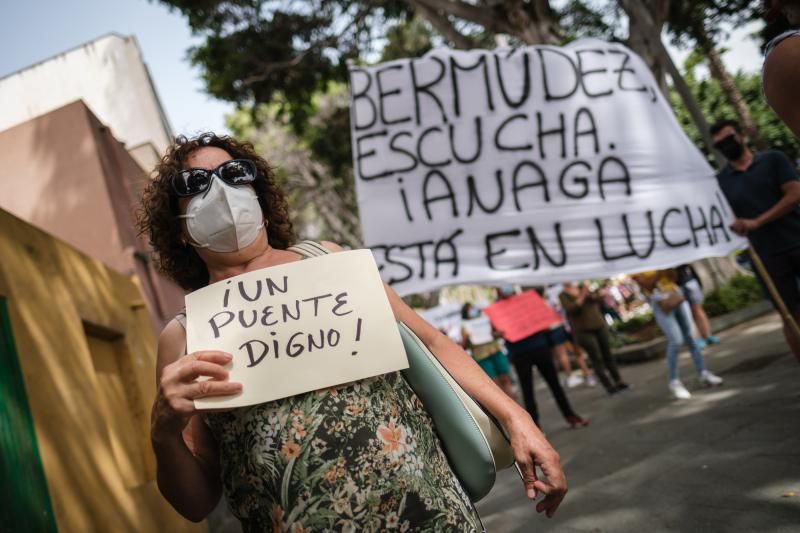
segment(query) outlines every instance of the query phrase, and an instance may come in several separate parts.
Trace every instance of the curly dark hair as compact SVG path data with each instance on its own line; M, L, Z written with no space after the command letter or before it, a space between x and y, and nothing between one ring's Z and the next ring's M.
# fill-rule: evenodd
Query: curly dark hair
M742 129L738 121L729 118L725 118L716 121L709 129L709 133L713 136L715 135L724 128L730 126L734 129L735 132L740 134L742 133Z
M170 184L171 177L178 172L185 169L184 165L189 154L202 147L215 147L223 149L235 159L248 159L254 162L260 174L252 184L266 220L268 242L273 248L286 249L295 242L286 195L278 183L268 162L257 154L252 144L238 141L228 136L219 136L213 133L204 133L192 138L181 136L176 138L152 173L152 178L144 190L137 216L137 224L140 235L146 235L153 250L154 262L159 270L183 288L190 291L206 286L210 280L206 265L191 245L185 244L177 217L179 210L178 200L172 191Z

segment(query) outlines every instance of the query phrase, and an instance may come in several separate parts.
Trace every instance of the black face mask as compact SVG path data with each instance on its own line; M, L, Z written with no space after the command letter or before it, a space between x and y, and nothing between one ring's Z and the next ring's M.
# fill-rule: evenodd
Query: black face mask
M744 154L744 147L741 143L737 141L734 134L731 134L714 144L715 148L719 150L727 160L737 160Z

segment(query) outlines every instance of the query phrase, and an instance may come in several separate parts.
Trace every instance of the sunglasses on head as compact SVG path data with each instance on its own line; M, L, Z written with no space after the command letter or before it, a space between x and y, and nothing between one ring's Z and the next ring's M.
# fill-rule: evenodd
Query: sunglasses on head
M258 175L257 167L253 161L245 159L234 159L223 163L212 170L196 168L184 170L172 176L171 181L171 187L177 197L186 197L205 192L209 187L214 176L218 177L228 184L234 186L252 183Z

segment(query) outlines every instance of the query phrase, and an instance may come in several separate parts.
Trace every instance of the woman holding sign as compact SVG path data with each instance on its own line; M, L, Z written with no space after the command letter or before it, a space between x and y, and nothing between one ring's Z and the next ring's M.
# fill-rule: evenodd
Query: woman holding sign
M668 390L675 399L690 399L691 395L679 378L678 356L681 345L685 344L691 355L700 382L706 386L720 386L724 380L706 369L702 352L692 337L691 314L687 303L677 283L677 275L674 269L643 272L632 276L647 297L657 323L662 330L667 340L666 356L669 375Z
M163 496L184 516L195 521L203 520L216 505L222 492L246 531L398 530L477 531L481 526L476 513L444 455L426 410L398 371L348 384L222 412L197 411L195 399L242 394L242 385L228 379L232 354L211 350L186 353L185 317L180 315L166 326L158 341L157 392L152 411L151 438L157 461L157 480ZM304 257L291 248L294 241L286 199L266 161L258 156L251 145L206 133L194 139L178 138L158 166L143 196L139 224L154 249L156 265L186 290L193 291L244 273L300 261ZM527 413L497 387L462 349L434 329L387 287L385 291L395 317L420 337L461 386L500 421L510 436L515 458L523 473L526 493L532 500L543 494L536 509L552 517L566 493L566 481L557 455ZM325 244L332 251L342 250L333 244ZM546 477L537 477L537 465Z

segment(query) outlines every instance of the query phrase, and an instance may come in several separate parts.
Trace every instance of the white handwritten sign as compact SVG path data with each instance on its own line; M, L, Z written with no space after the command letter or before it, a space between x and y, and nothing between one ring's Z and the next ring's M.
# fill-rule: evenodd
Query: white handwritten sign
M495 340L492 331L492 326L488 317L484 316L462 321L462 327L466 330L469 335L471 343L474 345L484 344Z
M456 283L553 283L670 266L708 256L725 255L745 242L730 232L731 212L715 180L715 173L681 129L644 62L623 45L583 38L565 47L529 46L512 49L458 51L438 48L421 58L398 60L371 67L351 67L353 155L362 228L366 244L374 250L383 278L404 295Z
M194 400L198 409L246 406L269 401L407 368L408 364L397 326L373 257L369 249L337 253L253 271L209 285L186 296L188 351L207 350L223 350L233 355L229 380L243 383L243 390L238 396Z

